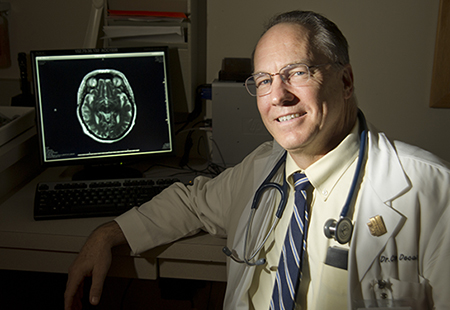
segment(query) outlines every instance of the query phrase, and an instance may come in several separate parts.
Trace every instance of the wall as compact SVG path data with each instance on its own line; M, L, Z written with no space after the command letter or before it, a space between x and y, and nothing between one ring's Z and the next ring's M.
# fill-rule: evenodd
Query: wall
M2 2L9 2L11 6L8 16L12 66L7 69L0 69L0 78L5 79L15 79L19 78L19 73L17 63L17 53L22 52L29 52L30 50L49 49L63 49L78 48L82 46L88 21L92 0L65 1L55 0L36 1L28 0L0 0Z
M217 78L223 57L249 57L262 30L262 23L276 13L295 9L312 10L323 14L335 22L346 36L350 45L350 55L355 77L356 91L360 107L373 124L384 131L393 139L399 139L426 149L445 159L450 161L450 145L444 142L450 139L450 109L429 109L429 100L439 0L345 0L341 1L329 0L285 0L281 1L261 0L229 0L225 1L208 1L207 81Z
M30 50L49 49L65 49L78 48L82 46L87 26L92 0L65 1L55 0L36 1L30 0L0 0L2 2L9 2L11 6L8 17L11 57L12 64L10 68L4 69L0 69L0 105L9 105L11 97L20 93L20 84L18 81L20 77L17 61L17 53L22 52L29 53Z
M263 0L230 0L224 1L208 0L207 82L211 82L218 75L223 57L249 57L262 29L262 23L275 13L295 9L313 10L324 14L338 24L350 43L350 53L355 75L356 90L360 106L370 121L379 128L387 132L392 139L399 139L420 146L450 161L450 147L446 142L450 137L450 109L436 109L428 108L439 0L341 0L285 0L281 1ZM65 1L53 0L40 1L26 0L9 0L12 7L9 17L10 25L11 53L16 56L19 51L27 52L31 49L60 48L76 48L82 45L91 4L90 0ZM14 56L12 69L0 69L0 105L4 105L19 90L17 62Z

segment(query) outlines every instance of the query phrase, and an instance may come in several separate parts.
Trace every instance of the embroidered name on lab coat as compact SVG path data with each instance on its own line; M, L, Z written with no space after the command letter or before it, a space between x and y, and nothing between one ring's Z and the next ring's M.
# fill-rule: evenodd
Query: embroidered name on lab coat
M400 261L406 262L409 261L413 261L417 260L417 255L408 255L400 254L399 256L395 255L387 256L382 255L380 258L380 263L388 263Z

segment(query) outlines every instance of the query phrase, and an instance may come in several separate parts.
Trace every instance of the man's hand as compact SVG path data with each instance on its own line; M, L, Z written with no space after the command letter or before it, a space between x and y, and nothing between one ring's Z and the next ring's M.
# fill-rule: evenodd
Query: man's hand
M120 228L116 222L110 222L100 227L92 233L81 250L78 256L69 269L68 279L64 296L65 302L65 310L78 309L82 308L81 300L83 289L83 285L85 277L92 277L92 282L89 299L91 304L96 305L99 303L102 292L104 281L111 265L112 256L111 251L112 247L126 243L126 240Z

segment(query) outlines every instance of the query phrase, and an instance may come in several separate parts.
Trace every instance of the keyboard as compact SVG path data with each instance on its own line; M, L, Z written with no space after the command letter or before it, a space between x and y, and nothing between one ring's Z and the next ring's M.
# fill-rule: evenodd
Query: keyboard
M130 209L150 200L156 195L175 182L180 181L177 179L154 179L140 178L135 179L98 180L92 181L49 182L39 183L36 188L34 207L34 220L43 220L94 217L116 216L121 214Z

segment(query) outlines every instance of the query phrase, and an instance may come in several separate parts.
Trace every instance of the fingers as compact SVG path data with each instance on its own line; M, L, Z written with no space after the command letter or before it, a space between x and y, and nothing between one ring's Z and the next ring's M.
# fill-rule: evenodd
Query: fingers
M75 310L82 309L82 302L84 281L86 277L90 276L83 273L69 272L69 275L64 296L65 304L65 310ZM93 305L98 305L102 294L104 282L109 268L100 268L100 270L93 270L92 274L92 278L90 291L89 302Z
M107 265L103 265L99 268L93 271L92 278L92 282L90 292L90 296L89 300L92 305L97 305L100 301L101 296L103 289L104 283L108 270L108 268L104 268L105 266L109 266L109 264L105 264Z
M65 310L81 309L81 298L84 279L87 277L92 277L92 282L90 292L89 300L91 304L96 305L99 303L105 279L111 264L112 259L111 248L120 244L126 243L126 240L119 226L114 222L110 222L100 227L92 233L86 242L75 260L69 269L69 275L64 296L65 300Z
M65 310L75 310L82 309L82 302L81 302L83 294L84 277L79 278L75 279L69 274L68 280L66 286L66 290L64 294L64 300Z
M81 309L82 302L84 281L86 277L91 277L96 280L98 274L104 278L100 282L103 283L108 268L108 266L102 267L101 263L99 264L102 260L98 258L97 254L91 255L91 251L86 251L86 247L84 247L76 259L69 268L68 278L64 295L65 305L65 310L69 310ZM97 289L98 301L102 290ZM106 269L106 271L102 272L96 272L97 269ZM105 275L102 275L103 272ZM95 282L99 283L99 281Z
M87 277L92 277L89 300L92 305L98 305L102 292L105 279L109 269L111 259L110 255L105 255L100 259L101 263L96 263L84 265L84 261L80 263L78 258L70 268L64 297L65 301L65 310L76 310L81 309L82 304L81 299L82 301L84 279Z
M103 281L101 284L95 285L94 286L94 282L93 282L91 287L90 294L90 303L93 305L98 305L99 301L100 303L101 293L102 295Z

